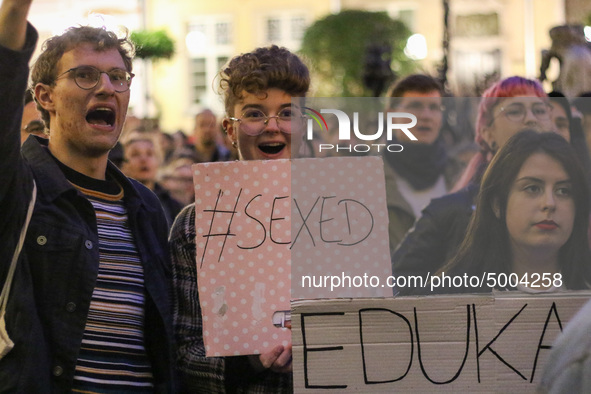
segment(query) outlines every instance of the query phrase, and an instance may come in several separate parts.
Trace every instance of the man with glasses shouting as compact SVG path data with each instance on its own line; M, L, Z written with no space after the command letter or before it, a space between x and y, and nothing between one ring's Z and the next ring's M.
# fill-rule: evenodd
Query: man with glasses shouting
M139 183L127 178L108 161L108 154L119 138L126 116L130 94L132 46L129 41L101 28L76 27L48 40L32 69L32 89L49 137L48 141L30 136L20 149L19 126L28 74L28 63L37 41L37 32L26 20L32 0L3 0L0 10L0 133L0 166L2 170L0 185L0 285L4 285L29 205L36 190L36 200L23 248L18 259L6 310L6 330L14 346L0 361L0 392L42 393L47 392L174 392L172 365L172 320L169 297L170 265L167 243L167 223L160 204L155 195Z

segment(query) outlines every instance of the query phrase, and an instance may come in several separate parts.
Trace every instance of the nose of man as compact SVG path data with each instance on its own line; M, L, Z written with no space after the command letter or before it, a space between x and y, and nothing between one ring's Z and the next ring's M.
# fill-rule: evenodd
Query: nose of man
M115 93L115 88L107 73L102 73L99 82L96 87L97 93L108 94L110 95Z

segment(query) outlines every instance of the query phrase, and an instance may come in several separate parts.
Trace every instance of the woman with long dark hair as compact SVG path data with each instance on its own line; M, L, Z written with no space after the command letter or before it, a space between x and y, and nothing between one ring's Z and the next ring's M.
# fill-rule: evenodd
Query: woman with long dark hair
M524 131L513 136L495 156L483 177L476 210L458 254L438 272L452 277L465 275L482 277L483 273L497 279L481 287L445 287L437 292L471 292L490 291L493 286L499 289L520 289L526 291L549 291L557 288L572 289L588 289L591 284L591 254L587 240L590 213L589 192L585 174L571 146L558 134Z

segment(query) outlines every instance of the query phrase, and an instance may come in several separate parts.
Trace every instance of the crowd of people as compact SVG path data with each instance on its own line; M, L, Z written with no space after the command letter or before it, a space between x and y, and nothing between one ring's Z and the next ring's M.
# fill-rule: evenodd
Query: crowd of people
M117 146L110 152L110 159L121 169L124 174L141 182L155 192L161 201L170 225L182 207L186 206L195 200L191 165L198 163L237 160L238 151L230 145L227 134L222 128L221 120L209 109L204 109L195 115L193 132L188 136L180 130L173 134L168 134L155 127L147 127L138 119L133 118L127 122L122 132L121 139Z
M194 131L187 139L182 132L171 135L147 128L126 118L132 82L132 43L102 28L74 27L46 42L29 75L28 63L37 45L38 33L26 20L32 0L3 0L0 9L0 162L3 171L0 186L0 255L0 278L8 300L0 303L0 391L29 393L60 392L172 393L177 392L293 392L291 345L278 345L260 355L206 358L196 264L195 192L191 167L194 163L234 160L274 160L301 157L305 149L301 114L293 99L304 100L311 84L309 68L295 53L272 45L233 57L219 72L219 88L225 103L223 118L206 109L195 115ZM433 76L414 74L401 79L388 91L386 112L410 113L416 117L415 142L399 130L392 139L405 147L401 153L383 152L393 275L506 273L521 276L537 272L561 277L536 289L520 283L484 291L550 292L591 289L591 256L589 235L591 162L588 151L588 101L570 102L558 92L548 95L538 81L516 76L505 78L488 87L478 104L472 154L467 158L451 145L443 130L447 127L443 88ZM550 392L589 392L589 347L576 346L588 342L588 305L561 335L548 362L539 390ZM440 287L437 293L474 292L471 288ZM417 289L394 289L396 295L416 294Z

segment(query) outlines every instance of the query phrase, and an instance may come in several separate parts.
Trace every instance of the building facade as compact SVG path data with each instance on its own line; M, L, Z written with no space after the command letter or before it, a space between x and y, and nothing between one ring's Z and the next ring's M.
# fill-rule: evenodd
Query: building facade
M412 32L420 35L422 46L418 60L419 70L436 74L443 58L444 0L302 0L298 2L255 0L118 0L90 0L82 2L70 0L36 0L33 4L31 19L40 29L41 37L48 37L70 21L67 16L78 14L78 19L93 17L112 23L124 24L129 28L165 29L176 42L176 52L172 59L152 62L136 61L134 65L136 76L131 102L131 114L142 117L158 117L163 130L171 132L181 129L188 132L192 127L194 114L207 106L222 116L223 106L217 92L216 75L225 62L234 55L273 43L297 51L306 28L316 20L332 13L347 9L363 9L373 11L386 11L392 17L404 21ZM549 29L554 26L568 23L582 23L590 10L587 1L565 0L449 0L448 30L450 35L448 58L448 78L450 87L456 94L475 95L489 78L521 75L533 78L538 76L542 50L550 47ZM558 72L557 65L552 65L547 75L552 81Z

